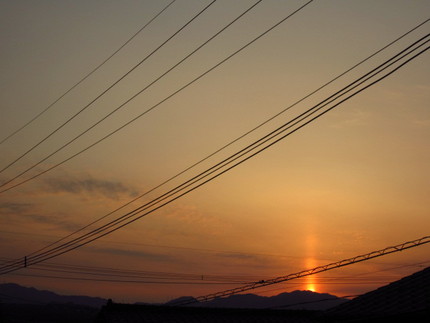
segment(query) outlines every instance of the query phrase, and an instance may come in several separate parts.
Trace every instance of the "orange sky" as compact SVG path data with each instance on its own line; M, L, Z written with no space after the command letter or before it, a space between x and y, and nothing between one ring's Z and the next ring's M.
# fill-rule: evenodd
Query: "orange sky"
M56 263L160 272L226 275L247 279L281 276L429 235L428 199L430 192L430 165L429 58L427 53L388 78L258 156L186 196L144 218L92 244L51 260ZM335 1L316 1L235 57L114 136L45 175L0 195L0 256L7 258L22 257L106 214L162 182L261 123L425 20L429 9L429 1ZM0 2L1 78L0 140L35 116L102 61L169 2L129 1L102 3L87 1L43 2ZM306 2L269 0L263 2L186 62L82 138L23 176L23 180L63 160L149 108L251 40ZM0 175L2 183L50 153L124 102L250 6L252 1L219 1L175 38L66 127ZM98 95L193 16L210 1L178 0L122 51L22 132L0 145L0 168L4 167ZM429 248L425 247L259 291L263 296L305 288L340 295L356 295L418 270L428 259ZM2 281L49 289L62 293L100 296L122 301L164 301L176 296L205 294L225 289L232 285L186 285L83 282L22 276L17 274L46 274L27 269L3 276ZM245 138L122 211L130 210L180 183L264 135L358 77L428 32L429 22L407 38Z

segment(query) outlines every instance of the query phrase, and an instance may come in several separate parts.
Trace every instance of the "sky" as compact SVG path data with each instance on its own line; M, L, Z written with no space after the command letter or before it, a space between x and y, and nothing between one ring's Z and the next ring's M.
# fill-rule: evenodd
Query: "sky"
M221 282L208 284L204 276L232 277L241 282L290 274L429 235L430 153L428 142L430 135L430 81L428 77L430 58L427 52L386 79L359 94L282 141L207 184L127 226L88 245L47 261L56 264L158 273L191 274L203 277L199 284L176 284L164 274L164 284L94 281L94 275L79 275L93 280L80 281L37 276L78 277L70 273L27 268L2 276L0 280L63 293L105 297L124 302L160 302L184 295L199 296L238 286ZM61 162L152 107L157 106L120 131L75 158L26 183L0 193L0 255L3 260L24 257L120 207L177 174L262 123L426 20L430 7L428 0L314 1L230 59L161 104L156 105L307 2L265 0L259 4L195 54L83 136L8 185L24 180ZM171 1L0 1L0 63L0 137L1 141L50 105L108 57ZM105 116L140 91L251 6L255 2L218 0L196 19L64 127L0 174L2 184L36 163ZM4 168L78 112L175 33L211 1L177 0L111 59L29 125L0 145L0 167ZM267 296L299 289L344 296L364 293L430 265L429 246L423 246L304 279L253 291ZM105 223L165 192L234 153L306 110L428 33L429 22L368 61L242 139L97 224Z

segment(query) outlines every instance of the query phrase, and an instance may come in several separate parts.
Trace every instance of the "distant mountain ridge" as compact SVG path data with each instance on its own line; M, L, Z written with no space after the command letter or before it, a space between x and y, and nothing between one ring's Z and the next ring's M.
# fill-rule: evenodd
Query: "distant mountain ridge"
M224 298L217 299L209 302L191 304L190 306L205 307L232 308L242 308L267 309L272 308L302 310L325 310L349 301L349 300L325 293L322 294L310 291L301 291L297 290L289 293L285 292L277 295L269 297L252 294L244 294L234 295ZM182 301L194 299L193 297L182 297L166 302L166 305L173 305Z
M78 305L82 305L99 308L106 304L107 300L99 297L81 296L68 296L60 295L50 291L40 290L30 287L25 287L12 283L7 283L5 284L0 284L0 299L2 303L27 304L38 304L38 305L54 303L59 304L68 304L72 303Z
M282 293L278 295L269 297L252 294L245 294L233 295L229 297L217 299L209 302L197 303L189 305L195 307L228 308L244 308L263 309L267 308L280 309L290 309L294 310L298 309L311 310L325 310L349 301L326 293L322 294L309 291L297 291L299 290L288 293ZM50 291L40 290L30 287L25 287L12 283L0 284L0 302L7 304L34 304L38 305L51 304L73 304L99 308L106 304L107 300L99 297L81 296L70 296L60 295ZM169 301L164 305L172 305L184 300L194 299L193 297L185 296ZM152 305L147 303L135 303L138 304L145 304Z

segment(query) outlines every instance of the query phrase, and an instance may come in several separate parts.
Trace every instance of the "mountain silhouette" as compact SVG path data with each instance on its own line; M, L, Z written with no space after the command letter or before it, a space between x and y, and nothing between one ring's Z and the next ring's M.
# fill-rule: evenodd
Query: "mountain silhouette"
M325 310L349 301L347 299L339 298L333 295L325 293L318 293L310 291L301 291L297 290L289 293L285 292L278 295L269 297L252 294L241 294L213 300L208 302L190 304L189 306L198 307L236 308L244 308L267 309L271 308L307 310ZM186 301L192 300L195 298L188 296L184 296L167 302L166 305L174 305Z
M106 304L107 300L99 297L79 296L68 296L60 295L50 291L40 290L30 287L25 287L12 283L8 283L4 284L0 284L0 299L2 303L25 304L32 304L39 305L55 303L56 304L73 304L99 308Z

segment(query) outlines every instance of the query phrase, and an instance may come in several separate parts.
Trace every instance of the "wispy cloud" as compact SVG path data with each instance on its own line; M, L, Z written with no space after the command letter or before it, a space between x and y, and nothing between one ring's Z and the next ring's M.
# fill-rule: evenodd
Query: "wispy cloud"
M236 263L238 263L249 264L253 266L257 266L261 265L265 267L270 264L274 264L278 262L278 261L279 260L272 256L260 254L238 253L232 253L224 252L222 253L218 253L217 256L221 258L228 259L225 261L232 261Z
M59 193L82 194L93 194L100 195L112 199L119 199L122 194L131 197L135 197L138 193L132 188L127 186L122 182L110 180L96 179L89 177L84 179L64 178L53 178L45 180L45 190L50 193Z
M240 260L244 260L261 261L263 257L258 255L247 254L241 253L218 253L217 256L225 258L236 259Z
M35 223L51 225L64 230L69 231L74 231L76 230L81 227L77 224L66 219L68 218L61 216L44 215L32 213L28 213L30 214L23 214L22 217Z
M350 108L352 109L348 109L347 113L343 114L342 120L340 120L335 124L331 125L335 128L347 127L356 126L363 126L367 124L368 124L369 118L370 120L372 116L370 111L364 111L357 108Z
M0 203L0 214L9 214L7 215L22 214L28 212L33 206L33 204L27 203L26 203L5 202Z
M20 226L24 225L45 224L51 225L57 228L64 229L68 231L75 230L79 227L75 222L69 221L67 216L63 214L49 214L45 215L40 213L36 204L26 203L8 202L0 203L0 213L3 219L7 219L8 223L13 223Z
M142 258L153 261L160 261L167 262L175 260L176 258L170 255L168 255L160 253L151 253L143 251L135 250L130 250L114 248L94 248L93 250L98 253L104 253L123 256Z

